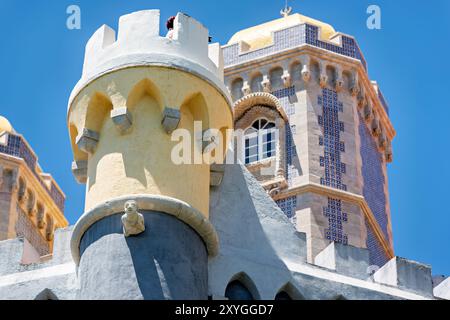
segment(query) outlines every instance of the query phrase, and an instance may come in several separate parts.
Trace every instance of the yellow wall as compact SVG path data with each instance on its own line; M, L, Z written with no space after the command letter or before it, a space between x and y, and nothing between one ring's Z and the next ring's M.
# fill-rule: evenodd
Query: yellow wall
M164 106L181 109L181 121L179 127L193 131L193 120L203 120L204 129L215 128L232 128L232 114L226 100L215 88L205 81L191 74L173 69L157 67L136 67L118 71L104 76L83 89L74 101L69 112L69 126L73 125L71 140L75 140L74 132L81 132L84 127L100 133L100 139L95 153L89 156L88 177L86 196L86 211L114 197L130 194L149 194L170 196L187 202L208 217L209 213L209 185L210 173L208 165L174 165L171 160L172 148L179 143L171 141L171 136L165 132L161 124ZM133 117L133 127L131 132L121 136L109 115L112 107L118 108L126 105ZM73 143L75 160L81 160L87 157Z

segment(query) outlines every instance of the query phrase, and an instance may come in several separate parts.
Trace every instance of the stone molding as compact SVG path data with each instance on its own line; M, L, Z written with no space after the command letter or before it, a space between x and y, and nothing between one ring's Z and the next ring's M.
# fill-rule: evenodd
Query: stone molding
M263 92L256 92L243 97L235 102L233 107L234 113L234 117L235 121L240 119L248 110L258 105L271 107L275 109L288 124L288 117L285 112L278 98L273 95L269 93Z
M83 214L76 224L72 236L70 245L72 255L74 262L78 265L81 259L80 252L80 246L81 240L85 232L94 224L104 218L114 215L123 213L125 203L129 201L135 201L140 210L145 211L155 211L165 213L175 217L188 225L196 231L204 241L210 256L214 257L218 254L219 246L219 241L218 236L213 226L203 214L185 202L170 197L154 195L126 195L108 201Z

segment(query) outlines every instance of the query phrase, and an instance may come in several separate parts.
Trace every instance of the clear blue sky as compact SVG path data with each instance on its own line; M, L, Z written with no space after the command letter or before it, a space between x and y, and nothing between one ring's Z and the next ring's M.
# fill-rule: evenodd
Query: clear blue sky
M392 122L399 133L394 142L394 163L389 166L390 188L395 247L397 255L433 265L433 273L450 275L450 206L447 202L450 198L450 134L449 129L450 107L446 95L450 89L450 0L419 1L393 0L366 1L362 0L297 0L292 2L295 11L332 24L338 30L356 37L367 59L371 78L378 81L390 105ZM0 0L0 68L1 74L0 113L10 119L17 131L24 134L39 156L42 167L53 175L67 195L67 217L73 224L83 211L84 187L76 184L70 172L72 158L66 125L66 109L69 93L81 75L85 43L93 32L105 23L116 29L119 16L136 10L161 8L163 19L179 11L184 11L200 21L209 28L214 40L224 44L235 31L277 18L285 0L198 1L104 0L57 0ZM66 8L72 4L80 5L82 12L82 30L72 32L66 28ZM378 4L382 10L382 30L372 31L366 28L366 9L371 4Z

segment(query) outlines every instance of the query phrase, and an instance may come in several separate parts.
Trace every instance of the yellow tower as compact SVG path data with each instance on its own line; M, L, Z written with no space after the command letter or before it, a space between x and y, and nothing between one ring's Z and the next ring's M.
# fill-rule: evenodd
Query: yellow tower
M176 218L192 228L202 239L210 255L214 254L218 247L216 233L208 220L211 167L206 163L176 165L172 158L173 149L180 143L171 136L175 129L184 129L194 141L199 137L194 131L194 122L201 122L203 131L210 129L225 131L233 126L229 95L223 83L223 62L220 45L216 44L209 45L208 30L188 15L178 14L174 22L174 27L167 36L160 36L160 14L158 9L133 13L120 18L117 39L114 30L103 25L92 37L87 44L82 78L76 86L69 100L68 123L74 156L72 167L75 176L80 183L86 183L86 194L85 213L77 223L72 240L72 251L76 261L83 263L85 252L96 243L97 237L88 243L83 243L87 232L96 229L94 225L109 217L123 215L125 202L135 201L139 210L145 213L146 224L155 217L151 213L164 214ZM194 146L191 150L193 159L202 157L203 149ZM167 223L154 221L162 230ZM109 256L114 254L104 247L103 253ZM87 288L83 297L93 297L88 294Z

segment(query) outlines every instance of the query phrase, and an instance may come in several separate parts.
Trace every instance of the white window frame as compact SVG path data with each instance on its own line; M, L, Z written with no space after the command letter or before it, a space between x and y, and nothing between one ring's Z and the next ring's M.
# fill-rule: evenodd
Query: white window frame
M277 157L277 147L279 142L278 139L277 129L274 122L268 120L264 118L259 118L253 122L251 126L244 131L246 132L249 130L255 130L255 132L249 133L244 134L243 148L244 152L243 157L243 163L246 165L251 165L262 162L270 160ZM251 139L255 139L253 138L257 137L257 145L258 149L257 154L257 160L247 162L247 150L246 142ZM269 151L274 154L269 157L267 156L267 152L264 152L263 146L270 143L274 143L274 147ZM273 135L271 140L265 143L263 138L269 134ZM260 125L262 120L267 122L262 129ZM253 125L257 122L259 122L259 129L254 128ZM264 129L266 127L271 124L275 125L272 128ZM254 158L254 155L250 155L248 158ZM253 149L254 145L248 148L249 149Z

